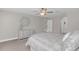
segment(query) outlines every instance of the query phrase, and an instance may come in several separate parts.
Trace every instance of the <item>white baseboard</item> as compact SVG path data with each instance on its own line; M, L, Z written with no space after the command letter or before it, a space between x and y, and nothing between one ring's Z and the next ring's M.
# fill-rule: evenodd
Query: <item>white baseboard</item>
M18 39L18 37L16 37L14 38L7 39L1 40L0 41L0 42L4 42L14 40Z

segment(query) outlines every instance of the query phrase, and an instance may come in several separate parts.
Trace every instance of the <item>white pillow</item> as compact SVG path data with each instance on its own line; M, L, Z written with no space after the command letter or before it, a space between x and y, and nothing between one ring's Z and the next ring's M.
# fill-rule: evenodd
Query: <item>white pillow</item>
M70 36L71 32L70 32L66 34L65 34L63 38L63 42L64 41Z

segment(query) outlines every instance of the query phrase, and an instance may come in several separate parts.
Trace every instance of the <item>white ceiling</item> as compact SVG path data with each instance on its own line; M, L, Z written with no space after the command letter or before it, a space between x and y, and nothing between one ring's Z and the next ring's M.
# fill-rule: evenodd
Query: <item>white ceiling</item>
M35 8L1 8L0 10L5 11L14 12L18 13L22 13L27 14L25 13L29 14L33 13L34 10L39 10Z
M0 10L4 11L15 12L19 13L30 14L34 15L40 13L40 9L42 8L1 8ZM48 11L52 11L55 12L55 9L53 8L48 8Z
M5 11L13 12L18 13L28 14L33 15L39 15L40 11L41 8L0 8L0 10ZM48 11L52 11L55 12L51 14L51 15L55 13L63 14L61 13L65 12L65 13L70 10L71 11L78 11L79 13L79 9L77 8L48 8Z

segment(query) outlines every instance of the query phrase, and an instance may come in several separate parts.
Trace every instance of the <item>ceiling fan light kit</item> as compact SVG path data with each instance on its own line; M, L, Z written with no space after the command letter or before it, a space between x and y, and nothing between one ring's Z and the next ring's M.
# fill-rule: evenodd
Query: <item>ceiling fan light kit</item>
M40 15L43 16L47 15L47 8L41 8Z

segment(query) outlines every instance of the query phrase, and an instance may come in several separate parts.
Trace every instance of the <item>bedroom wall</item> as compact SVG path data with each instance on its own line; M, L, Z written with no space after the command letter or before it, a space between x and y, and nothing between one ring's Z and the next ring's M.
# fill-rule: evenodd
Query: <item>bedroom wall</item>
M79 8L73 8L71 9L66 9L65 11L67 15L68 19L68 25L67 32L74 31L78 30L79 32Z
M53 23L54 21L53 26L53 32L58 33L62 33L61 28L61 23L60 23L63 18L66 17L68 18L67 23L68 21L67 28L64 32L70 32L78 30L79 32L79 8L56 8L55 10L60 12L61 13L57 13L59 14L54 17L52 17Z
M45 22L44 18L37 16L29 15L31 16L26 16L30 19L30 23L29 26L25 26L28 28L26 29L32 29L36 32L38 33L43 31L45 23Z
M52 20L53 24L52 22L52 33L61 33L61 20L64 16L65 18L65 14L64 14L61 12L54 14L49 15L51 16L46 17L42 17L43 20L42 23L44 27L43 26L43 31L45 28L45 32L47 27L45 24L46 24L48 20Z
M65 14L61 13L58 14L54 17L53 17L52 21L53 19L53 32L56 33L60 34L62 32L61 29L61 19L65 17Z
M43 31L42 30L42 26L40 25L42 21L41 21L40 17L38 17L30 15L24 14L20 14L8 12L1 11L0 14L0 40L8 40L6 39L16 38L18 35L18 31L20 27L20 21L23 16L25 16L27 19L27 16L30 20L30 23L28 27L27 25L27 29L31 29L36 31L37 32Z
M12 38L16 38L17 37L17 33L19 25L19 19L22 17L16 14L12 14L7 12L0 12L0 40L11 39Z

